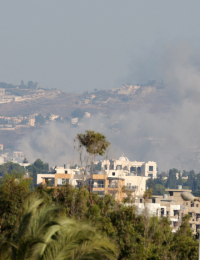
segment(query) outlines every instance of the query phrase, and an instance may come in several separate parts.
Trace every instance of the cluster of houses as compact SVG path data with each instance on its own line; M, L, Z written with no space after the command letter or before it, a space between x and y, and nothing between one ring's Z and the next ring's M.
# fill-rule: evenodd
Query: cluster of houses
M142 212L146 207L150 215L155 215L159 217L166 216L170 221L173 233L177 231L181 224L182 219L185 214L191 214L190 224L195 234L200 227L200 201L184 201L181 196L183 191L191 192L191 190L182 189L182 186L178 186L177 189L165 189L166 194L162 196L153 196L152 198L144 199L144 194L146 190L146 181L150 178L157 178L157 163L152 161L146 162L131 161L123 156L117 160L115 159L93 162L92 171L88 172L80 168L71 169L71 167L67 164L62 167L54 167L52 171L48 174L37 174L37 185L46 185L57 188L68 183L76 187L80 187L81 185L85 185L94 192L99 194L101 196L105 194L111 194L116 200L120 202L127 197L127 192L132 195L133 200L132 202L136 207L138 214Z

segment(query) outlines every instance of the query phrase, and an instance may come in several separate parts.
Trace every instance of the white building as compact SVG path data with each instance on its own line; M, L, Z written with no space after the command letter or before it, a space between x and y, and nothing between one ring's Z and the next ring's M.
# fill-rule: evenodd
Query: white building
M91 116L92 115L88 112L85 112L84 115L85 118L90 118Z
M59 115L52 114L49 116L49 120L54 121L55 121L55 119L59 118Z
M77 124L78 122L78 118L71 118L71 123L73 124Z
M119 160L114 159L108 160L104 160L97 162L95 162L95 164L99 164L101 165L101 169L106 170L110 172L119 170L123 170L129 173L136 174L134 175L141 176L155 178L157 177L157 163L152 161L145 162L131 161L126 157L123 156L118 159Z

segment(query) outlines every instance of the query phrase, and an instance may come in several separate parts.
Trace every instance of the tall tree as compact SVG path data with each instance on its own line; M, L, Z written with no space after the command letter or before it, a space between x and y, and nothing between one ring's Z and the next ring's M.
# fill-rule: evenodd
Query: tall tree
M91 131L87 130L84 134L78 134L77 136L78 142L79 140L79 145L85 147L86 151L90 154L96 156L96 155L100 155L102 156L105 154L106 150L110 144L106 139L105 135L99 133L94 131Z
M169 176L166 184L167 186L167 188L174 189L176 189L177 184L175 183L177 183L176 174L178 171L179 170L172 168L174 169L170 169L169 174Z

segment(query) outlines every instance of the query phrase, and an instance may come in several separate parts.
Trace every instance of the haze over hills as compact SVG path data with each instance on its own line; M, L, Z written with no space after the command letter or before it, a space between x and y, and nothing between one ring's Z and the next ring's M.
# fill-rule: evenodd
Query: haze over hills
M152 160L157 162L160 171L174 167L188 170L193 169L200 171L200 138L198 134L200 110L199 104L200 92L200 83L198 53L192 52L187 46L177 45L167 53L163 69L163 84L152 80L144 84L124 84L119 88L95 91L89 93L77 94L63 92L55 89L51 90L38 88L34 82L17 86L7 85L0 83L1 89L6 91L0 97L0 111L1 115L0 132L0 143L3 143L5 148L19 149L23 151L30 161L40 158L53 164L62 164L67 161L74 160L76 156L73 152L73 140L77 133L82 132L87 129L92 129L104 133L112 144L112 149L110 156L117 157L123 153L132 160L145 161Z

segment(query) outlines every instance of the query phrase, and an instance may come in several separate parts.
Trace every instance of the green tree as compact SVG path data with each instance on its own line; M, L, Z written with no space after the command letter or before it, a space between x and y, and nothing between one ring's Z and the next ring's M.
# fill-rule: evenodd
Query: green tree
M163 195L165 192L165 187L164 186L160 184L156 184L155 186L155 190L153 192L154 195Z
M174 189L176 189L177 183L176 174L178 171L177 169L173 168L174 169L170 169L169 172L169 176L166 184L167 188Z
M188 175L188 179L186 183L185 182L185 186L189 186L187 187L193 191L191 192L195 192L195 191L198 187L196 181L196 175L194 171L192 170L191 170Z
M61 215L60 209L58 207L45 205L45 200L36 194L32 194L25 202L17 219L15 226L10 234L1 238L0 245L1 257L5 258L10 257L9 259L16 260L28 259L41 260L52 260L56 259L60 260L69 259L116 259L116 246L107 238L101 235L93 228L86 224L74 221Z
M37 114L39 115L35 116L35 123L39 125L43 125L44 124L46 120L44 116L41 114Z
M96 156L96 155L100 155L102 156L105 154L106 150L110 144L106 139L105 135L99 133L94 131L87 130L84 134L79 134L77 135L77 139L79 143L80 147L85 147L86 151L90 154Z
M171 251L172 251L175 258L174 259L180 260L185 259L183 260L197 259L198 257L198 240L195 240L189 223L190 215L185 215L182 220L182 222L180 228L175 234L173 238L172 244L170 250Z
M26 168L30 174L30 175L33 179L34 186L35 184L36 186L37 178L37 174L40 173L48 173L49 169L49 165L48 164L43 162L41 159L37 159L34 163L26 167Z
M4 231L5 230L7 231L14 227L17 215L19 214L19 210L21 206L22 206L25 199L31 192L30 188L32 183L31 179L23 179L23 175L21 174L5 174L1 182L0 189L0 224L1 228L0 233Z
M0 175L3 176L7 173L20 173L25 174L25 169L20 165L16 163L10 162L8 162L2 165L0 165Z
M42 163L44 162L40 159L38 159L34 162L34 166L41 172L48 173L49 169L49 167L47 163Z
M152 189L154 192L155 188L155 184L154 180L150 178L150 179L147 180L146 185L148 188L148 189Z

